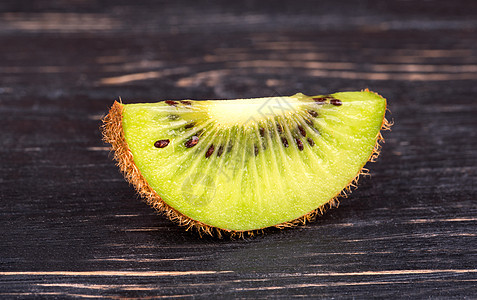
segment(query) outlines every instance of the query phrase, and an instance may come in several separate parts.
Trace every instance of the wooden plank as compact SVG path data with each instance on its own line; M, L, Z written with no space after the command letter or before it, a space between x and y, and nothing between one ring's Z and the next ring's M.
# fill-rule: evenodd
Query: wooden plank
M252 2L244 6L225 1L210 2L208 6L185 0L166 4L150 0L136 4L129 1L76 2L64 1L31 1L28 6L16 1L1 1L0 6L0 224L0 298L68 297L99 297L232 298L296 297L325 298L473 298L477 291L477 208L476 204L477 160L476 144L477 118L477 73L476 6L465 1L439 1L382 3L377 1L344 5L331 1L308 2L304 1ZM389 99L394 131L385 133L386 141L379 162L368 165L373 176L362 179L359 189L313 224L242 240L203 239L174 225L141 202L119 173L100 137L100 119L115 99L131 102L171 99L215 99L286 95L298 92L314 94L367 88L375 90Z

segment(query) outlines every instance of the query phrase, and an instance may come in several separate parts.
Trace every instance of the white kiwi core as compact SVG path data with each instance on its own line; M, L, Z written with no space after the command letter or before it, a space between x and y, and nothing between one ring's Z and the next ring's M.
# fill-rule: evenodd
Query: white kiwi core
M235 126L250 126L260 121L270 120L279 117L285 118L295 113L299 107L303 105L303 102L299 102L295 97L269 97L267 98L245 99L230 100L214 101L210 101L207 108L210 119L214 120L217 125L230 127Z

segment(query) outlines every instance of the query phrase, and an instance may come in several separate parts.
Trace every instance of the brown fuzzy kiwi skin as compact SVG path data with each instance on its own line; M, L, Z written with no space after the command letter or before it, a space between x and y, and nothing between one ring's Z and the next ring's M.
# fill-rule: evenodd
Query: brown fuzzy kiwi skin
M369 170L361 166L360 170L356 176L336 195L327 202L318 208L294 220L288 221L271 227L254 230L240 231L236 231L214 227L192 219L182 214L164 202L160 196L152 189L135 164L133 155L127 144L122 126L123 108L121 103L115 101L109 112L103 119L101 129L104 142L111 144L110 150L114 153L114 159L127 181L134 186L138 194L151 206L177 224L186 228L186 230L195 230L200 236L207 235L219 238L227 237L232 238L244 238L253 236L274 228L279 229L283 229L305 224L314 221L317 217L322 215L329 208L337 207L339 204L338 198L347 197L353 188L357 188L357 183L360 176L365 175L369 175ZM381 145L384 141L381 130L389 130L393 124L387 121L383 114L383 120L380 131L376 136L374 148L370 156L367 161L373 162L378 158L381 149Z

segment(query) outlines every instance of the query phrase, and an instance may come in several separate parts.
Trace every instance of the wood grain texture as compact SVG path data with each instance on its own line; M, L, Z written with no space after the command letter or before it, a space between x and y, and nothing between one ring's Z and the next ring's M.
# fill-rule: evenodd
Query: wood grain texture
M167 298L372 298L474 298L477 293L477 84L477 5L471 1L357 1L346 5L331 1L208 1L206 5L190 1L161 2L157 1L35 1L24 2L9 0L0 2L0 230L0 298L72 297ZM299 92L315 94L368 88L388 97L394 131L385 133L386 142L379 161L368 165L373 176L361 179L360 188L313 224L244 240L221 240L201 238L174 225L142 203L114 165L99 132L100 119L118 96L126 103L172 99L216 99L287 95Z

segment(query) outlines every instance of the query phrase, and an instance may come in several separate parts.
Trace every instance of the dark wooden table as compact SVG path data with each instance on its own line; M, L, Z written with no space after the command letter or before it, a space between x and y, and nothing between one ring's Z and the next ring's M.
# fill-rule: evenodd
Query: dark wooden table
M473 1L355 1L345 4L334 1L147 1L38 1L3 0L0 9L0 298L98 297L259 298L269 297L358 298L477 298L477 3ZM387 97L395 124L392 132L385 133L386 141L379 162L368 165L373 175L361 181L360 188L313 224L242 240L219 240L185 232L141 202L119 173L100 137L100 120L115 99L131 102L189 98L202 99L238 98L293 94L297 92L316 94L365 88L372 89Z

